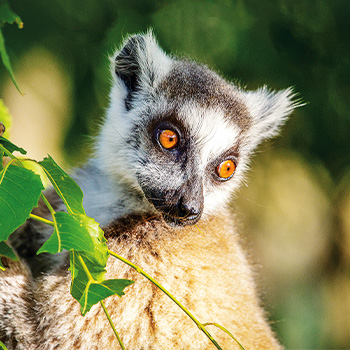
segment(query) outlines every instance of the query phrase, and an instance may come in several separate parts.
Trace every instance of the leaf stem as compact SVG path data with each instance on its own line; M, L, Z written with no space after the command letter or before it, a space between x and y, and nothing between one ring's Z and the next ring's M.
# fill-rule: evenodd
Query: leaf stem
M109 323L113 330L114 334L115 334L122 349L125 350L125 348L119 335L107 310L103 301L100 301L100 303L109 322ZM96 282L94 278L92 276L89 270L80 254L76 250L76 253L81 264L89 280L89 283L93 283Z
M58 228L57 223L55 216L55 211L43 193L41 193L41 199L42 199L49 210L51 214L53 221L53 225L54 229L58 232ZM60 252L61 250L61 242L60 235L57 235L58 239L58 248L57 252Z
M109 254L130 266L149 280L161 290L180 307L193 321L201 331L205 333L205 334L216 347L217 349L222 350L222 349L219 345L215 340L205 328L183 305L169 292L166 289L150 276L139 267L126 259L122 257L110 250L107 250Z
M0 340L0 348L4 350L8 350L2 342Z
M19 160L9 151L1 144L0 143L0 148L6 155L12 159Z
M245 350L243 346L241 344L227 329L220 325L216 323L204 323L203 326L209 326L211 325L219 328L227 334L239 345L242 350Z
M30 218L40 222L44 223L53 227L54 227L54 222L46 219L42 217L38 216L34 214L30 214Z
M117 338L120 345L123 350L125 350L125 348L121 339L117 331L109 314L107 310L103 301L100 301L100 303L104 311L109 322L111 327L112 327L114 333Z
M79 253L80 252L75 251L82 266L90 282L96 282L94 278L92 276L83 259Z

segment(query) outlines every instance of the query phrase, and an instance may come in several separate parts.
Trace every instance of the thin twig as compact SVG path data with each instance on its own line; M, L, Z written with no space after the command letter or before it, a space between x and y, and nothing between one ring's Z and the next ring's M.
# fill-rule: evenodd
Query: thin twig
M4 350L8 350L4 344L0 341L0 348Z
M49 210L51 214L53 221L53 226L57 233L58 232L59 232L56 219L55 216L55 211L43 193L41 193L41 199L42 199ZM58 244L58 250L56 251L60 252L61 250L61 239L59 234L57 234Z
M119 335L108 312L103 301L100 301L100 303L108 320L111 327L112 327L113 331L116 336L119 343L122 349L125 350L125 348ZM76 253L81 264L89 280L88 284L91 283L97 282L92 276L83 259L79 253L80 252L76 252Z
M104 301L100 301L100 303L107 317L111 327L112 327L114 333L117 338L120 345L123 350L125 350L125 348L119 335L117 331L109 314L103 302Z
M51 226L54 227L54 222L46 219L42 217L38 216L34 214L30 214L30 218L43 223Z
M219 328L227 334L239 345L242 350L245 350L243 346L241 344L227 329L220 325L216 323L204 323L203 326L206 326L204 327L211 325Z
M161 290L180 307L193 321L201 331L205 333L205 334L216 347L217 349L222 350L220 346L205 328L202 323L199 322L184 306L161 285L139 267L135 265L126 259L120 256L112 251L108 250L109 254L125 263L137 271L137 272L141 274L149 280Z

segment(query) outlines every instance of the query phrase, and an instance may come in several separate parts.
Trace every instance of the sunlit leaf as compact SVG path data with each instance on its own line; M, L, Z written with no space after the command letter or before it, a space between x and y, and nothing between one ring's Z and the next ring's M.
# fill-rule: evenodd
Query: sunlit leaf
M125 294L124 291L125 288L133 283L133 281L124 279L110 279L112 280L107 280L100 283L91 283L87 285L85 289L81 299L78 301L81 305L81 312L83 316L90 310L93 305L106 298L110 296L115 295L121 296Z
M49 156L39 163L43 168L50 181L55 189L57 193L62 199L67 208L67 211L72 214L85 214L85 212L82 204L83 202L83 192L73 179L60 167L57 164L50 156Z
M71 264L70 269L72 275L71 294L81 305L81 311L82 315L89 311L92 306L98 302L112 295L116 294L120 296L124 294L123 290L127 286L133 283L133 281L122 279L109 280L105 281L104 276L106 272L105 265L100 265L94 261L94 257L92 254L88 256L84 252L71 251L70 256L71 257L70 264Z
M74 298L79 301L83 294L87 284L92 277L94 281L102 282L106 273L106 269L105 269L108 257L108 251L105 241L100 241L97 237L93 238L95 244L94 245L95 249L94 253L85 252L79 251L74 251L74 250L70 252L70 269L72 277L71 293ZM85 269L89 270L89 277L86 273ZM83 268L82 261L79 259L82 259L85 266Z
M27 153L24 149L19 147L15 145L7 139L1 136L0 137L0 144L6 148L10 153L17 151L24 155Z
M14 165L11 161L0 173L0 241L7 240L10 234L21 225L24 223L29 216L33 207L37 206L40 195L43 189L44 189L39 176L35 174L31 171L22 167Z
M93 219L81 214L70 214L63 212L58 212L54 214L54 219L56 223L56 226L52 235L44 244L37 253L47 252L53 254L60 252L64 249L67 250L73 250L71 249L94 252L94 245L90 233L93 228L91 221L95 222Z
M84 307L81 301L86 289L91 282L102 282L104 278L106 272L105 265L99 265L94 262L94 258L92 254L88 257L83 252L71 251L70 254L70 269L72 277L71 288L71 293L74 298L80 303L82 308ZM90 271L88 276L86 270ZM82 264L85 264L84 268Z

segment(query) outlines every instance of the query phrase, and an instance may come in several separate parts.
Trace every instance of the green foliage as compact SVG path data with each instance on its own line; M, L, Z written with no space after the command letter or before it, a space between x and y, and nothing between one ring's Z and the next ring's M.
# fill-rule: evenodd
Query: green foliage
M17 260L18 260L17 256L14 253L10 247L4 241L0 241L0 257L3 256L4 256L16 261ZM0 270L4 270L5 269L1 262L1 258L0 260Z
M11 142L7 139L1 136L0 137L0 143L7 151L11 153L15 152L19 152L24 155L27 153L23 148L17 146Z
M1 28L6 23L10 24L17 23L18 28L23 28L23 23L20 17L12 11L6 1L2 0L0 3L0 55L3 63L10 75L13 82L20 93L22 93L15 78L8 54L7 53L5 45L5 40Z
M118 279L104 280L105 270L105 264L102 265L98 263L92 254L88 254L72 251L71 253L70 268L72 276L71 295L80 303L82 316L91 309L91 307L95 304L110 296L115 295L115 294L120 296L124 295L123 289L130 285L134 282L133 281L122 279Z
M40 177L29 170L17 165L15 161L10 161L0 173L0 241L7 240L10 234L28 219L33 208L38 205L39 200L43 186L41 182Z
M60 252L64 249L69 250L73 249L94 252L94 245L88 229L91 228L90 222L92 219L86 216L79 214L70 214L63 212L57 212L53 214L54 231L50 238L45 242L43 246L39 249L38 254L45 252L53 254Z
M83 202L83 194L80 188L71 177L69 177L67 173L62 170L50 156L49 156L39 163L43 168L47 176L54 187L56 192L62 199L67 209L70 214L81 214L86 215L82 204Z
M55 231L39 250L38 254L45 252L54 254L60 252L64 249L70 251L70 268L72 276L71 292L73 296L81 304L81 312L84 316L93 305L112 295L123 296L125 288L133 283L133 281L122 279L105 280L105 268L109 254L103 232L95 220L85 215L85 211L82 205L83 193L75 181L71 178L49 157L38 163L42 167L57 193L65 203L68 213L55 211L42 193L43 187L40 177L22 166L21 161L12 156L12 152L18 151L25 155L26 151L1 136L0 141L0 148L2 152L0 159L0 164L3 163L3 153L13 158L0 173L0 255L16 260L16 256L10 247L5 242L11 233L30 217L53 226ZM51 212L52 221L31 214L33 207L37 206L40 196ZM0 270L5 269L0 261ZM109 315L107 314L109 321L111 322Z

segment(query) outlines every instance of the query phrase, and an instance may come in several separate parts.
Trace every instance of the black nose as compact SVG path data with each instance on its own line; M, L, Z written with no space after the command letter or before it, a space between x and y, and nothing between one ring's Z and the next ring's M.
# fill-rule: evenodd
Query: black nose
M178 212L178 216L181 218L192 219L196 218L200 213L201 211L200 207L197 207L195 206L191 203L187 203L185 202L183 196L179 201L177 205Z

